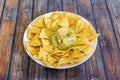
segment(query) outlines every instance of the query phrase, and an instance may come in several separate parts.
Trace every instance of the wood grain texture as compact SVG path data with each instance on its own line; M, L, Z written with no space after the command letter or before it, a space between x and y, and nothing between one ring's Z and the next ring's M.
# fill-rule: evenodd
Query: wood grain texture
M120 52L120 0L115 0L117 1L113 0L106 0L106 2L108 6L107 6L110 17L110 18L112 25L113 30L115 38L119 51L118 55ZM119 70L118 69L118 74L120 74L120 65L118 63L119 63L120 63L120 62L117 63L117 64L116 64ZM120 77L119 78L120 80Z
M13 41L14 33L15 26L17 13L18 3L18 1L17 0L13 0L14 2L14 4L10 5L12 4L8 1L10 0L7 0L6 3L4 10L4 11L1 21L0 36L0 47L1 45L0 52L0 80L3 80L1 79L5 78L5 74L7 71L8 66L9 62L12 49L12 45Z
M28 0L20 0L19 4L18 15L16 29L13 47L12 57L10 71L8 78L10 80L26 80L27 78L28 73L29 71L28 72L29 67L28 65L29 61L28 63L29 58L27 54L24 49L23 44L23 34L26 28L30 22L31 21L32 9L32 0L26 1Z
M33 18L35 18L43 14L47 13L48 4L47 6L48 1L46 0L34 0L34 9Z
M48 12L57 11L55 10L61 11L62 9L62 3L61 2L63 1L59 0L48 0Z
M120 80L120 28L120 0L0 0L0 47L1 45L0 52L0 80L52 80ZM92 23L94 26L96 30L100 35L98 39L98 45L96 50L92 57L89 60L82 64L73 68L60 70L52 69L44 67L38 64L31 59L27 54L24 49L23 44L23 35L26 28L31 21L37 17L41 15L49 12L56 11L56 10L61 11L66 11L70 12L75 13L82 16Z
M120 53L120 0L106 0L106 2L108 6L107 5L108 9L109 14L110 12L110 17L112 24L113 30L115 34L115 38L116 38L119 50Z
M100 48L100 46L99 41L95 52L91 58L86 62L86 68L87 78L88 80L95 79L102 80L106 80L105 72L104 68L103 64L104 66L102 59ZM80 15L82 16L92 23L95 29L96 29L96 27L94 17L92 8L90 0L85 0L87 1L83 0L78 0L78 7L79 11L78 9Z
M0 21L1 23L1 18L4 11L5 0L0 0Z
M95 1L97 0L91 0L92 2L93 9L96 22L97 30L100 31L100 36L99 38L101 50L104 63L105 68L106 76L108 80L118 80L120 79L119 76L119 71L120 73L119 69L120 67L119 68L120 63L119 65L120 60L119 58L120 56L116 41L113 29L112 30L112 25L110 20L110 16L106 6L106 4L104 0Z

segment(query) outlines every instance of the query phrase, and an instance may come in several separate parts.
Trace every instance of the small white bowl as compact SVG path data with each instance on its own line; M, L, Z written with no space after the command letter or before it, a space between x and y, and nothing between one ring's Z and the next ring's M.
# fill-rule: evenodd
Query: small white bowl
M27 41L28 43L27 32L27 28L24 33L23 39L23 43L25 50L30 57L32 59L37 63L41 65L49 68L60 69L65 69L74 67L79 65L83 63L89 59L93 54L94 53L97 46L97 38L96 40L92 42L92 48L93 48L92 52L88 55L83 57L83 60L77 63L71 64L62 65L58 67L49 66L42 63L43 62L37 59L34 59L31 54L27 51L26 46L25 45ZM39 17L38 17L31 22L28 26L28 27L32 27L32 25L31 24L35 21L41 17L40 15ZM50 13L43 14L47 17L49 16L53 13L51 11ZM90 23L90 22L86 20L86 19L81 16L77 15L80 17L85 21L88 23ZM62 14L62 11L61 12Z

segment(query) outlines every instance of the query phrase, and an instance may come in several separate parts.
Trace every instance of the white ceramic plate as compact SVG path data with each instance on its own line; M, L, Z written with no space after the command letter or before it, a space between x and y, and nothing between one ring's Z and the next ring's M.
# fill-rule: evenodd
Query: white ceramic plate
M93 54L97 46L97 39L93 42L92 43L93 50L92 51L88 56L84 56L82 61L78 62L79 63L70 64L62 65L58 67L49 66L42 63L43 62L37 59L34 59L31 54L27 51L26 46L25 45L27 41L28 43L27 32L27 28L24 33L23 39L23 43L25 50L30 57L37 63L43 66L56 69L64 69L74 67L79 65L83 63L89 59ZM31 22L28 26L28 27L32 27L32 25L31 24L39 18L42 16L40 16L38 17ZM47 17L49 16L53 13L51 11L50 13L43 14ZM90 22L88 21L84 18L80 16L78 17L80 17L88 23ZM62 13L62 12L61 11L61 13Z

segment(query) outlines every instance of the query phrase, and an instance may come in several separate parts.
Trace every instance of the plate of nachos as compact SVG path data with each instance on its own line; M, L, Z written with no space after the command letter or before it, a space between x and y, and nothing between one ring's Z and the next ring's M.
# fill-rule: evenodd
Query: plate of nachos
M81 16L77 15L78 14L62 11L54 11L56 12L52 12L44 14L38 17L31 22L28 26L24 33L23 39L23 43L25 50L30 57L37 63L46 67L57 69L64 69L74 67L81 64L89 59L93 54L96 48L97 44L97 39L99 35L96 32L92 24L87 20Z

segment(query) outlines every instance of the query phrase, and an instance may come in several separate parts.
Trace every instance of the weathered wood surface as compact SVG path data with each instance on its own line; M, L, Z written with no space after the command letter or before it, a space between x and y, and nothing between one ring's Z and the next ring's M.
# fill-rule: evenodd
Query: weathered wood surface
M0 80L51 80L120 80L120 28L120 0L0 0L0 52ZM22 44L23 34L27 26L32 20L41 15L48 12L56 11L57 10L64 11L68 11L82 16L89 20L94 26L96 30L100 35L98 41L98 45L96 50L94 54L89 60L82 64L76 67L68 69L60 70L50 69L42 66L34 62L26 53Z
M9 0L6 0L6 2L2 11L5 11L1 14L3 14L2 17L0 27L1 25L0 30L0 48L1 46L0 51L0 80L2 80L2 79L5 75L5 73L7 73L9 66L8 64L10 63L10 60L12 53L11 53L13 48L12 44L14 40L14 34L16 23L17 14L18 4L18 0L11 0L13 1Z

